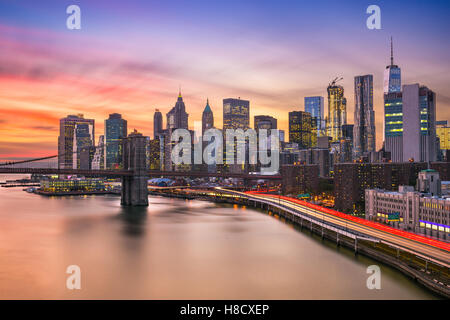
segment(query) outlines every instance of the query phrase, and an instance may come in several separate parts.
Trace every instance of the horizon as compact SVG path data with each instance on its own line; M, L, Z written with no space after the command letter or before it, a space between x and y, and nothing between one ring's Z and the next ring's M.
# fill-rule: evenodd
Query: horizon
M376 145L379 150L383 140L383 71L390 62L390 36L394 38L394 61L402 70L402 85L417 83L434 91L437 97L437 120L450 120L450 96L447 91L450 84L449 44L445 40L450 24L445 14L450 5L443 1L424 4L417 0L405 5L379 1L382 12L382 30L368 30L365 25L367 1L339 4L329 1L305 4L289 1L274 3L250 1L242 4L195 1L188 5L177 1L162 3L135 1L126 3L99 1L94 4L87 1L66 1L56 4L44 0L37 8L31 4L6 1L0 5L0 41L4 49L0 54L0 159L9 160L41 156L56 153L60 119L70 114L81 114L96 121L96 143L104 128L103 121L112 113L118 112L128 121L129 131L135 129L147 136L153 136L153 112L158 108L163 114L165 128L165 115L175 104L180 84L189 119L189 128L193 128L194 121L200 121L207 98L214 114L215 127L222 128L222 100L231 97L250 100L250 126L255 115L269 115L277 118L279 127L288 136L287 120L289 111L303 111L305 96L323 96L326 116L328 108L326 88L334 77L341 76L347 103L348 124L353 124L354 98L354 76L372 74L374 78L374 108L376 120ZM74 2L80 6L82 14L82 30L67 30L65 8ZM342 10L342 19L333 19L335 10ZM225 17L230 18L222 24L216 22ZM126 21L125 17L133 17L133 21Z

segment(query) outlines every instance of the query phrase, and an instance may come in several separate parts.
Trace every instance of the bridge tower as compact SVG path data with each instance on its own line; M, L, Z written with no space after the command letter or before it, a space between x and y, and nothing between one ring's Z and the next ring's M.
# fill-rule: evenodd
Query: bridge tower
M146 149L147 141L147 137L146 137L134 130L134 132L128 135L128 137L124 138L122 143L123 153L123 160L124 170L132 171L134 173L130 176L122 176L121 206L148 206L148 189L147 184L149 176L148 170Z

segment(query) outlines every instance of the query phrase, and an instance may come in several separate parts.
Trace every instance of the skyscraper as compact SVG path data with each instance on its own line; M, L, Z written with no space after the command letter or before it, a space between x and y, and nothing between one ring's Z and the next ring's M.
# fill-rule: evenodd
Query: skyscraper
M365 75L363 76L356 76L354 81L355 85L355 104L354 119L353 142L353 153L355 157L359 157L369 152L375 151L375 116L373 108L373 75Z
M127 138L127 120L122 119L122 115L115 113L109 115L109 119L105 120L105 169L114 169L122 167L122 139Z
M80 123L75 123L73 138L73 169L90 169L91 163L91 156L93 156L94 149L94 125L90 123L82 123L78 122Z
M297 143L300 149L305 149L317 146L316 125L317 123L315 118L311 117L311 113L300 111L289 112L289 143Z
M335 80L327 87L328 97L328 106L327 129L327 135L331 137L333 142L337 142L342 136L342 125L345 125L347 122L346 103L347 105L346 99L344 96L344 88L335 84Z
M167 121L166 125L168 130L169 129L188 129L188 118L189 116L187 112L186 114L185 102L184 104L183 99L180 91L175 105L166 115Z
M162 113L158 110L160 109L156 109L154 114L153 123L153 128L154 134L153 138L156 139L163 129L163 122Z
M84 115L80 114L78 115L70 115L65 118L60 119L60 133L58 139L58 168L62 169L69 168L69 169L73 168L74 160L74 140L75 130L76 124L89 124L92 129L92 137L95 137L95 123L94 119L84 119Z
M202 114L202 136L205 132L205 131L214 127L214 120L213 113L210 107L209 103L209 99L207 99L207 101L206 105Z
M386 94L396 92L400 92L401 90L401 70L398 66L394 64L393 50L393 46L392 37L391 38L391 61L390 65L386 66L386 68L384 72L384 94Z
M418 84L403 85L403 91L385 94L384 98L385 104L385 147L386 151L391 152L391 158L393 162L401 162L414 161L419 162L436 161L437 154L436 133L436 100L435 93L427 88Z
M317 124L317 135L318 137L326 133L322 131L326 130L325 129L324 106L324 98L320 96L315 96L313 97L306 97L304 98L304 102L305 112L307 112L311 114L311 116L316 118Z
M224 134L226 129L240 129L247 130L249 127L249 113L250 115L249 108L250 102L246 100L229 98L223 100L223 126Z
M225 141L224 145L225 149L224 157L226 158L230 157L231 150L234 150L234 158L237 159L237 151L244 146L238 144L236 141L231 144L226 142L226 130L230 129L234 130L241 129L245 131L249 128L250 101L245 100L229 98L223 100L223 133ZM246 152L246 161L243 165L239 163L223 166L228 168L228 172L241 173L248 170L248 161L249 145L247 140L244 145Z

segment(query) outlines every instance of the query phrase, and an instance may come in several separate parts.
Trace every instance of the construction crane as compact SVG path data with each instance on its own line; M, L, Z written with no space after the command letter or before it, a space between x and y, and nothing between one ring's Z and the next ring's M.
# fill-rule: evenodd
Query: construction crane
M329 84L330 88L331 86L335 86L337 82L343 80L343 77L336 77L336 78L332 80L333 81Z

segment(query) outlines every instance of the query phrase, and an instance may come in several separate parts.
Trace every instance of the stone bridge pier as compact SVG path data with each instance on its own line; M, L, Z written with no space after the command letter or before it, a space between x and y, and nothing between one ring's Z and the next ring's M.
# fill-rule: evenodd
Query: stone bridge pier
M132 171L132 176L122 176L121 205L126 206L148 206L148 190L147 183L149 178L146 152L147 138L140 133L134 131L133 133L129 134L127 138L123 139L122 143L123 153L123 160L124 170Z

